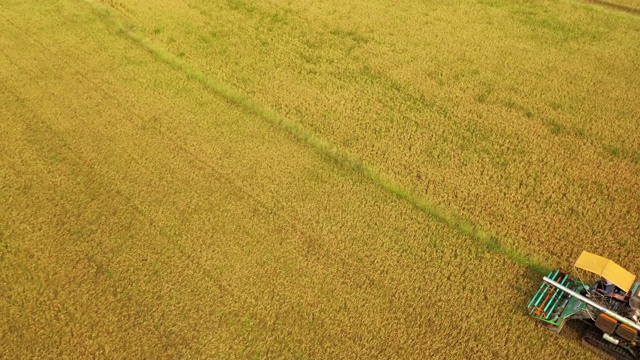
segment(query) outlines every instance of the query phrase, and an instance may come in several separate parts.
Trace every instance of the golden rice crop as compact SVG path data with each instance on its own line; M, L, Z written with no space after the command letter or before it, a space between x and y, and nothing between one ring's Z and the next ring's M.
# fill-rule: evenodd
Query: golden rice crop
M9 1L0 11L0 132L0 180L0 314L1 357L202 358L512 358L516 357L585 358L590 355L579 343L542 331L525 315L524 306L539 283L538 275L448 224L406 201L413 193L507 235L513 249L524 248L533 255L574 251L573 244L534 239L522 216L540 216L542 236L561 226L567 203L552 197L545 206L558 210L558 214L537 209L536 196L549 196L549 187L575 189L567 194L577 204L581 197L580 169L523 178L523 173L572 160L554 147L576 151L566 126L556 135L539 122L534 126L506 121L517 112L527 117L525 100L518 97L502 116L496 101L505 86L500 77L487 77L487 87L455 86L455 76L444 64L462 65L453 52L429 52L417 23L398 28L409 13L421 20L420 10L431 10L436 26L475 15L457 5L371 2L367 5L325 2L307 9L301 2L287 7L275 2L228 2L166 1L152 13L147 2L104 1L112 11L74 0L29 2ZM622 163L620 188L634 183L633 140L625 136L617 156L606 156L586 145L601 168L591 176L612 181L604 171ZM613 219L635 195L622 192L593 198L594 215L608 205ZM428 59L434 63L433 84L419 80ZM490 15L511 10L494 1L481 7ZM497 207L519 202L530 212L499 212ZM284 132L276 116L302 125ZM317 133L329 143L299 141ZM348 165L361 158L367 163L357 168L343 166L339 153ZM602 139L618 139L620 128L602 134ZM592 231L605 223L598 218L585 226ZM515 167L511 156L520 156L527 161ZM616 223L602 232L622 232ZM522 187L533 200L518 198ZM393 183L406 186L391 194ZM114 24L112 10L123 20Z
M390 2L381 0L364 3L357 1L324 2L310 6L307 2L253 1L210 2L199 1L167 2L161 7L142 6L143 2L128 1L130 10L121 12L142 31L207 75L225 82L250 97L329 140L345 152L359 158L424 199L476 223L489 232L499 234L501 242L544 259L550 264L563 264L587 248L633 266L640 225L638 162L640 158L638 89L639 18L580 1L517 3L502 1L464 2Z

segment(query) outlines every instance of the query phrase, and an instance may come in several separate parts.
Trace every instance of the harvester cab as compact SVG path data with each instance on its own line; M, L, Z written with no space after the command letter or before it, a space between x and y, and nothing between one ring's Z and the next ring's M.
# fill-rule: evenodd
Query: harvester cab
M582 339L584 345L615 359L635 360L640 359L640 295L640 282L635 282L635 276L612 261L584 250L574 265L577 278L571 277L569 272L559 269L551 272L543 279L543 283L528 304L529 314L541 322L546 328L559 333L569 320L581 320L589 325ZM578 268L600 276L590 287L582 281Z

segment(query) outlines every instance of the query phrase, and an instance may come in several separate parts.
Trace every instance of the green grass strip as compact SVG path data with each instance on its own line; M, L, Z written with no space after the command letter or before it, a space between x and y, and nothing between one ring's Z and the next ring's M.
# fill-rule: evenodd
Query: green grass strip
M549 267L533 257L502 243L498 237L479 228L475 223L436 206L399 183L393 181L387 176L372 166L355 157L348 155L322 137L304 128L301 124L286 118L246 97L228 85L212 79L200 71L188 65L184 60L173 54L135 30L133 26L126 23L108 7L89 0L84 0L98 15L102 19L107 22L122 34L134 41L159 59L185 74L190 78L199 82L206 87L219 94L231 103L242 108L246 111L254 114L285 131L295 138L307 144L320 154L340 165L362 175L369 180L423 212L453 228L467 236L481 243L490 251L501 254L521 265L541 275L549 274Z

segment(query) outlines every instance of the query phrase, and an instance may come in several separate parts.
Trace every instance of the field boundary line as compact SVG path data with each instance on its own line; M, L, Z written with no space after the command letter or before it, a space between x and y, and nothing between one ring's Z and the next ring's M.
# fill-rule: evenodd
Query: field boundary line
M584 0L586 3L598 5L607 8L624 12L638 16L640 16L640 9L638 9L631 7L623 5L613 3L603 0Z
M168 51L158 44L136 31L134 26L123 21L119 15L110 8L93 0L82 0L104 21L116 29L118 33L132 40L158 59L183 73L190 79L198 81L205 87L217 93L230 103L248 112L258 116L289 134L294 138L305 143L321 155L341 166L359 174L396 197L407 202L419 210L463 234L483 244L489 251L498 253L535 272L544 275L548 273L549 267L538 259L515 248L504 244L497 236L482 229L471 220L461 217L445 209L439 208L432 203L363 161L342 151L338 147L294 121L282 116L250 99L228 85L210 78L202 72L192 67L182 59Z

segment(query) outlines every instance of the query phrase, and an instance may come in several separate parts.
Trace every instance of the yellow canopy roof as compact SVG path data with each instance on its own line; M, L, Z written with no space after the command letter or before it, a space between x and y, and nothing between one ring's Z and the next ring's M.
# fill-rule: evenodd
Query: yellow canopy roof
M628 292L632 285L635 279L635 275L629 272L609 259L585 251L584 250L574 265L577 267L599 275L614 284L623 291Z

